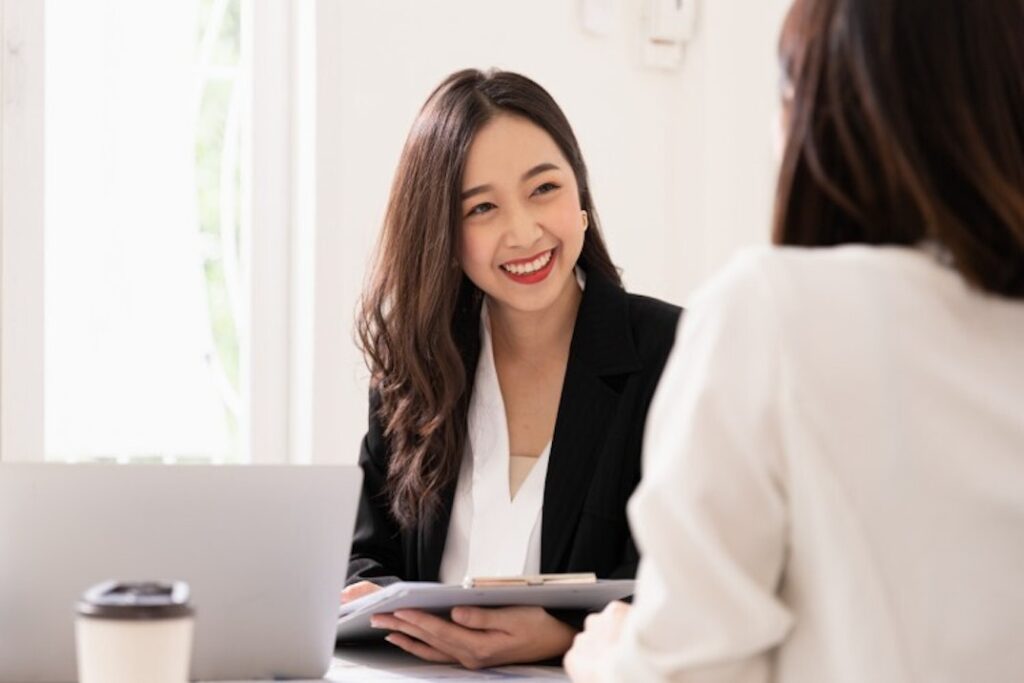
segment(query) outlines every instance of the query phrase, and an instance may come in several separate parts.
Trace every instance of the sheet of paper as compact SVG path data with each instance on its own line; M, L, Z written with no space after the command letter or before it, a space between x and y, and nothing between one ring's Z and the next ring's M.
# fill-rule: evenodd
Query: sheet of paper
M552 683L564 683L569 680L561 670L553 667L538 667L516 666L474 671L451 665L425 664L394 669L375 669L360 665L341 664L333 667L325 680L337 683L369 683L402 681L408 683L415 681L478 681L482 682L513 681Z
M412 657L392 646L369 645L361 648L339 650L326 677L315 681L294 681L290 683L373 683L384 682L425 683L454 681L471 682L496 682L509 681L515 683L567 683L568 679L561 667L537 666L510 666L478 671L471 671L455 665L431 664ZM247 681L225 682L226 683L256 683Z
M475 671L471 671L455 665L431 664L412 657L390 645L351 649L347 648L338 650L335 659L325 680L335 683L369 683L402 681L407 683L441 681L474 681L487 682L502 681L550 683L566 683L568 679L561 667L535 666L511 666Z

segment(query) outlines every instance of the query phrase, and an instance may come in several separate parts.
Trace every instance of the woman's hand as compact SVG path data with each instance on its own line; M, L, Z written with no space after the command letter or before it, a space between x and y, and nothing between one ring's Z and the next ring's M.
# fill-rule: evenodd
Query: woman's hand
M361 581L343 588L339 601L343 604L357 599L380 590L381 587L369 581Z
M594 614L587 617L584 630L575 639L564 660L566 672L574 683L595 683L601 680L600 675L603 669L603 658L618 640L624 623L629 613L630 606L618 601L609 604L600 614Z
M451 621L418 610L401 610L389 615L375 615L370 622L374 627L393 631L386 638L389 642L422 659L433 662L456 662L469 669L478 669L512 663L534 662L560 656L568 649L577 631L538 607L513 607L501 608L455 607L451 613Z

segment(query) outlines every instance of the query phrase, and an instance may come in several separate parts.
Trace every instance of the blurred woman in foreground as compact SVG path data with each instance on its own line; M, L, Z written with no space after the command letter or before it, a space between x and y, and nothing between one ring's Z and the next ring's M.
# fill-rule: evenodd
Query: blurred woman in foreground
M1024 156L1024 3L1020 0L798 0L789 13L780 46L789 79L785 150L778 186L773 247L746 252L695 297L651 412L645 448L644 478L629 507L641 559L635 605L616 604L589 622L565 660L574 681L910 682L1024 680L1024 581Z

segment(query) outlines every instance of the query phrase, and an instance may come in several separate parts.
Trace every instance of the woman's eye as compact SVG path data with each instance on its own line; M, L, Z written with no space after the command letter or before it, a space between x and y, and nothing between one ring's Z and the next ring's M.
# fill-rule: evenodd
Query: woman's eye
M496 208L497 208L493 203L485 202L480 204L476 205L468 212L467 216L473 216L482 215Z
M557 184L551 182L547 182L542 184L534 190L534 195L545 194L550 192L559 188Z

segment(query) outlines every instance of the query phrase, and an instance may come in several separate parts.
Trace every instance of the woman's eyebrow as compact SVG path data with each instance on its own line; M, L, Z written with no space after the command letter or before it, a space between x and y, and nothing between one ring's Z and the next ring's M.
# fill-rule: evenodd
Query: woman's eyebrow
M466 190L461 193L461 200L465 200L475 195L489 191L492 189L492 185L486 184L471 188Z
M548 162L543 162L533 167L521 176L521 183L539 174L549 170L559 170L559 167L555 164Z
M522 175L520 182L524 182L537 175L546 171L553 170L560 170L556 164L548 162L543 162L531 168ZM484 184L463 191L460 196L463 201L475 195L492 190L492 186L488 184Z

